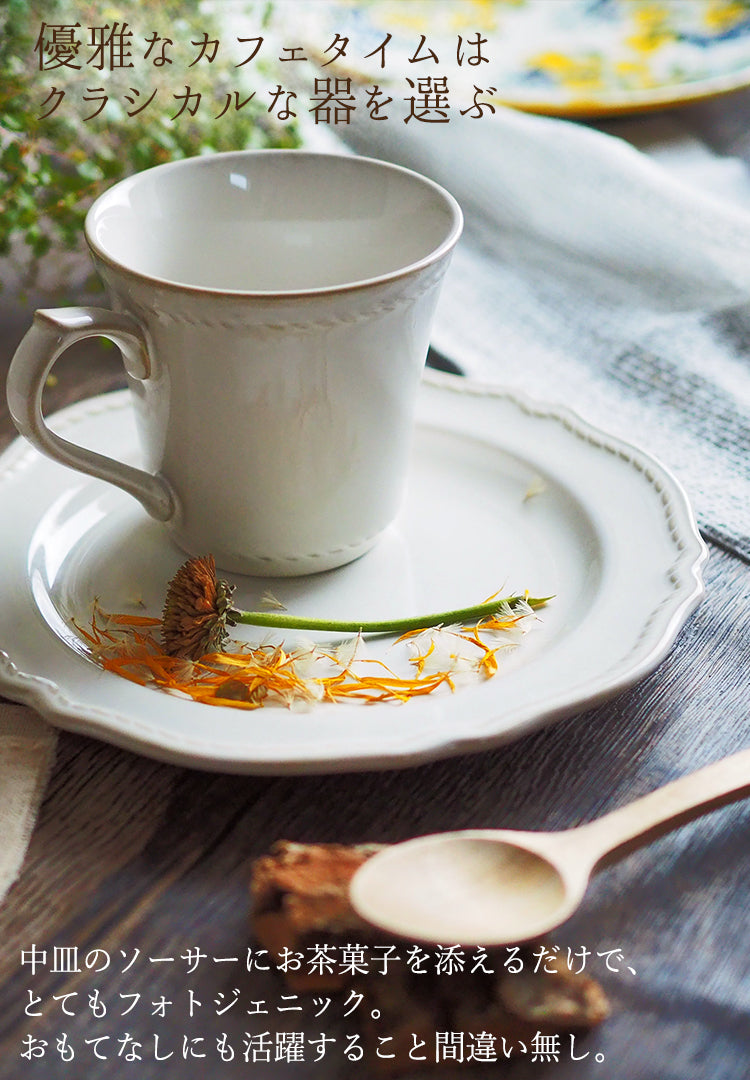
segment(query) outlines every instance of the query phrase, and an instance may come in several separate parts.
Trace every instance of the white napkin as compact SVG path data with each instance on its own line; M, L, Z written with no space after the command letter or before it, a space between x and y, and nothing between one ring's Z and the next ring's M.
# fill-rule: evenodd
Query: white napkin
M0 900L4 896L20 870L54 758L57 735L55 730L28 708L0 701Z
M738 203L709 195L621 140L578 124L498 109L494 116L476 120L456 115L447 124L359 122L342 134L356 151L402 163L436 179L456 195L466 214L466 232L454 256L439 305L434 342L469 374L519 388L542 400L563 402L606 429L638 443L662 459L683 480L707 535L750 560L750 214Z

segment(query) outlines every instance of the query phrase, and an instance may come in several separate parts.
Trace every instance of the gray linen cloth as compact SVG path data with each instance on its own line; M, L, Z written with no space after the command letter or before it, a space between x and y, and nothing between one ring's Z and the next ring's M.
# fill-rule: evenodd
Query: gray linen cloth
M22 706L0 701L0 901L19 873L54 758L56 743L56 732L32 711Z
M359 122L345 137L356 151L407 165L435 179L455 195L465 211L466 227L443 288L434 336L435 345L470 375L520 389L541 400L564 403L603 428L642 446L671 468L687 489L705 536L748 561L750 551L750 214L739 202L715 198L618 138L575 123L532 116L501 108L481 121L454 115L447 124Z

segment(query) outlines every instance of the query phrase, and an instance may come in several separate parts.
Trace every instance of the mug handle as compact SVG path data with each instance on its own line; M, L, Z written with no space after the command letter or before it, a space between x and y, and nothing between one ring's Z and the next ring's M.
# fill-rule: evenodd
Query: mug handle
M52 431L45 423L41 407L44 384L56 360L74 342L92 337L105 336L119 347L127 374L139 380L147 380L152 372L144 332L136 320L126 314L92 306L36 310L32 325L19 345L11 363L7 379L7 399L12 418L20 433L26 437L36 449L54 460L79 471L114 484L134 496L154 519L166 522L175 518L177 507L175 495L165 479L69 442Z

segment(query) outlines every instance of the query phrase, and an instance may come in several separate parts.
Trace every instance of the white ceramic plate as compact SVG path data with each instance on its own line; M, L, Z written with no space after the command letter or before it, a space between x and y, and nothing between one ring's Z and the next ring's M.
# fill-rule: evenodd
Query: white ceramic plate
M442 610L482 600L499 589L557 596L496 677L398 705L322 704L303 714L272 706L249 712L180 699L103 672L87 657L69 616L86 614L95 595L106 609L160 612L165 586L184 556L128 495L52 463L18 440L0 459L0 499L6 524L0 541L0 691L30 704L60 727L94 736L162 760L229 772L288 773L395 767L494 746L569 713L594 705L655 668L702 595L701 569L706 553L684 493L670 474L646 454L593 428L573 414L449 376L428 375L420 395L414 452L403 511L376 549L348 567L320 575L275 581L236 578L238 606L255 606L268 586L294 613L363 619ZM85 401L56 415L52 424L63 436L137 461L135 431L127 391ZM371 655L393 662L392 642L378 638L367 644Z

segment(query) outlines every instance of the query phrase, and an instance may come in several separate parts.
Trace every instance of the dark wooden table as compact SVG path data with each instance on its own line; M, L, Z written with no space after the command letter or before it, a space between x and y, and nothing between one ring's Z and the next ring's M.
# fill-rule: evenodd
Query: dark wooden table
M318 1065L311 1044L304 1062L245 1063L244 1033L303 1028L307 1039L341 1035L341 1004L318 1017L310 1001L301 1014L274 973L247 968L250 862L280 837L300 841L395 841L422 832L469 827L564 828L587 820L675 777L750 744L749 577L745 562L713 547L706 572L707 596L657 671L604 706L576 715L498 750L397 771L306 777L229 777L164 765L83 737L61 733L55 767L21 876L0 908L0 1077L137 1077L141 1080L194 1076L287 1078L369 1076L370 1066L348 1062L338 1042ZM565 1042L558 1063L514 1063L509 1075L645 1080L745 1080L750 1073L750 805L741 802L678 830L603 872L595 880L579 913L560 930L554 941L604 985L612 1003L613 1016L577 1048L575 1062ZM90 346L61 361L46 407L50 409L123 385L117 353ZM748 95L696 106L681 114L716 149L748 155ZM5 302L0 338L3 371L31 315L27 306ZM20 1057L27 1035L48 1042L44 1059ZM0 407L0 445L8 445L14 433L4 403ZM47 956L33 973L29 949Z

